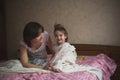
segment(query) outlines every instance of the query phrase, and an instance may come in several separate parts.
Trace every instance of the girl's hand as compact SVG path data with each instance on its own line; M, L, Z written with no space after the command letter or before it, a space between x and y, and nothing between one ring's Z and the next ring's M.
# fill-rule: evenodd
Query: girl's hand
M47 70L53 70L53 64L49 64L47 68L49 69Z
M52 69L52 71L57 72L63 72L59 69Z

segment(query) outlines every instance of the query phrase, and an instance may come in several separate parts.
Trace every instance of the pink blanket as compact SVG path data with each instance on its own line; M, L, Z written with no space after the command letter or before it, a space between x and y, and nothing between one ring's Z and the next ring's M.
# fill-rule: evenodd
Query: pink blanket
M44 72L40 72L24 73L0 73L0 80L98 80L97 76L89 72L85 71L80 71L78 72L69 73L65 73L59 72L61 73L54 72L50 72L48 73ZM96 67L102 70L103 78L103 80L109 80L111 75L113 74L116 68L116 65L114 61L107 56L103 54L100 54L96 56L85 56L85 60L80 60L75 63L80 64L88 64L88 65Z

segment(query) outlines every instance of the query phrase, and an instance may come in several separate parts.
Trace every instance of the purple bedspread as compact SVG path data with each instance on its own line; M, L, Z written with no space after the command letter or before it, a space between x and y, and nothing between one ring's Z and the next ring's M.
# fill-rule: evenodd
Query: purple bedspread
M69 73L65 73L59 72L61 73L55 72L50 72L48 73L44 72L40 72L24 73L0 73L0 80L98 80L97 76L89 72L85 71L80 71L78 72ZM109 80L111 75L113 74L116 68L116 65L114 61L107 56L103 54L100 54L96 56L85 56L85 60L80 60L75 63L80 64L87 64L98 68L102 70L103 78L103 80Z

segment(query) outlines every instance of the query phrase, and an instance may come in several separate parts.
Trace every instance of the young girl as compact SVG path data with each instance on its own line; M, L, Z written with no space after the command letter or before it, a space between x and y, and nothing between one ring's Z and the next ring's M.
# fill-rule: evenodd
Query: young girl
M97 69L97 68L86 65L79 65L75 63L76 61L77 55L75 49L75 47L67 42L68 38L68 34L66 30L61 24L58 24L53 27L55 27L54 31L54 35L56 40L56 44L54 48L55 52L55 56L53 57L49 63L48 69L53 71L62 72L68 72L83 71L88 71L98 76L99 80L103 79L102 78L101 76L102 76L101 70Z
M52 49L52 44L49 34L48 36L48 32L44 31L44 27L40 24L36 22L30 22L27 24L26 25L23 32L23 39L20 43L20 59L23 66L29 68L43 68L44 66L45 64L46 66L47 61L46 63L47 55L46 46L48 46L48 48L52 51L50 52L54 53Z

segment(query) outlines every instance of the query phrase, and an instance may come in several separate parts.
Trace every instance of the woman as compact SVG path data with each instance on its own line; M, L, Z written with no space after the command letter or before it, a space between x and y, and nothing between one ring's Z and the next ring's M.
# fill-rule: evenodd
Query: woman
M47 58L47 56L46 45L50 50L53 55L54 53L52 47L52 42L49 35L48 36L48 32L44 31L44 27L40 24L36 22L30 22L27 24L26 25L23 32L23 39L20 43L20 60L23 66L29 68L44 68L45 64L46 66L47 60L46 62Z

